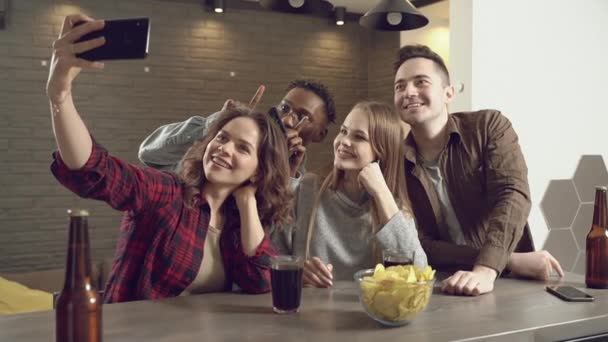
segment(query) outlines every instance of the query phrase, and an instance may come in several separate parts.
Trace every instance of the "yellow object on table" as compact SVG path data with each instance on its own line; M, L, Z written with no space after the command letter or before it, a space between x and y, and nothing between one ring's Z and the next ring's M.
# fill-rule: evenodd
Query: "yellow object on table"
M435 270L428 266L424 270L416 266L411 265L403 266L393 266L386 268L381 264L378 264L374 271L373 276L368 276L363 278L360 284L364 304L377 315L383 319L391 321L398 321L407 319L414 316L425 308L432 292L432 286L435 274Z
M19 283L0 277L0 315L13 314L37 311L52 310L52 294L47 292L31 289Z

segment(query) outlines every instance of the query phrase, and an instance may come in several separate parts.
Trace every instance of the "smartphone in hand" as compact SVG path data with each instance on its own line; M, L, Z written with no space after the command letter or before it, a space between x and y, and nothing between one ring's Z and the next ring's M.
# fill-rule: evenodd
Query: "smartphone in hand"
M105 44L94 49L76 55L77 57L91 61L129 59L144 59L148 54L148 50L150 30L150 22L149 18L132 18L130 19L106 20L103 29L89 33L81 37L77 42L80 42L100 37L105 37ZM85 22L81 22L74 25L77 26Z
M546 288L547 292L551 293L561 299L566 301L579 302L589 302L594 301L594 297L571 286L547 286Z

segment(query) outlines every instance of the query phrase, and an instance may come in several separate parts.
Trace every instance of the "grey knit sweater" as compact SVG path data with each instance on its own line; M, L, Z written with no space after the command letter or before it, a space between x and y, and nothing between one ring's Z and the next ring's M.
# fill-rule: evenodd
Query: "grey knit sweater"
M372 197L366 196L360 203L356 203L349 199L343 192L327 189L320 201L315 221L315 227L310 246L310 257L316 256L326 263L332 263L334 280L352 280L355 272L361 269L373 268L378 260L373 259L373 242L376 241L378 250L391 249L413 255L415 265L426 267L427 259L419 241L414 221L412 217L401 212L393 216L376 234L372 234L371 219L371 207ZM281 254L305 255L306 240L309 220L312 213L315 197L319 187L320 180L318 175L308 173L299 179L292 179L292 184L296 192L295 225L276 230L271 233L271 238Z

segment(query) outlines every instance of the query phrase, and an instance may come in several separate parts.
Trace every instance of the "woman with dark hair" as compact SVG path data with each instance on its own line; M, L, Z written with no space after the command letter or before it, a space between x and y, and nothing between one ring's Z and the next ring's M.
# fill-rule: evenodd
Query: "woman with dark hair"
M418 239L416 227L411 212L404 179L404 167L402 150L403 132L400 119L392 106L376 102L360 102L354 106L342 125L334 141L334 161L332 171L324 178L312 173L305 174L301 179L295 180L296 197L295 224L273 232L272 239L282 253L300 255L306 258L303 278L305 284L320 287L331 287L334 280L352 280L353 274L360 269L373 268L381 259L382 250L389 250L404 254L418 267L427 267L427 258Z
M65 18L60 38L55 41L47 88L57 146L51 170L60 183L81 197L105 201L114 208L125 212L113 267L106 287L105 302L115 302L168 297L188 294L228 290L235 284L247 293L260 293L270 291L269 260L275 253L263 227L280 224L287 220L293 195L289 190L289 165L285 138L274 122L266 115L239 108L224 112L204 139L192 146L185 156L179 174L158 171L150 168L138 168L108 154L106 150L92 139L72 100L72 83L82 68L102 69L102 64L77 58L75 54L103 45L103 38L75 43L83 35L102 28L105 23L80 15L72 15ZM80 20L87 23L75 27Z

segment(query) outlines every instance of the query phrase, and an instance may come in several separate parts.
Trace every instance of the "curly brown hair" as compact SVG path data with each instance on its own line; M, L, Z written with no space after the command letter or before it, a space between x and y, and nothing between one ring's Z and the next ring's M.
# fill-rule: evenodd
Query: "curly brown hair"
M203 155L209 144L227 123L239 117L246 117L254 120L260 130L261 138L258 150L258 165L257 174L262 176L256 178L253 184L256 188L256 199L260 220L264 227L269 227L273 225L279 225L289 222L294 196L289 184L290 180L287 144L286 139L279 128L267 114L252 111L245 106L223 110L216 121L212 124L204 138L198 141L187 151L182 160L178 174L183 183L184 191L184 200L189 207L193 207L200 203L201 190L206 181L203 165ZM223 207L234 207L233 199L229 198Z

